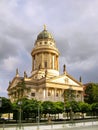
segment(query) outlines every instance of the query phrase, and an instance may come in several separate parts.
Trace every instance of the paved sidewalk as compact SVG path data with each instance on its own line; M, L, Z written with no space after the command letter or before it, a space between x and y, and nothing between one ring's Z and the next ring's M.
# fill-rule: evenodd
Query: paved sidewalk
M25 126L20 129L18 127L14 127L4 128L5 127L1 128L0 129L1 130L45 130L58 129L62 129L66 128L66 130L70 128L74 128L73 127L77 129L78 127L91 126L98 125L98 121L94 121L96 122L86 122L80 123L66 124L57 124L43 125L39 125L39 127L37 126Z

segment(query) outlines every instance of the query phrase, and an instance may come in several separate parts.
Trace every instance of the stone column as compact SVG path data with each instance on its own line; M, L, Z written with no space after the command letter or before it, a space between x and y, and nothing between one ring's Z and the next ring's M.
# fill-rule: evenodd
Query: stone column
M43 69L44 67L44 53L40 54L42 55L41 65Z
M46 98L45 96L46 100L48 96L48 88L44 89L46 90L45 93Z
M46 89L44 87L43 92L43 97L45 100L46 96Z
M54 88L54 101L56 98L56 90L58 89Z
M49 69L51 69L51 53L49 53L49 64L48 62L49 65Z
M52 55L52 69L54 69L54 55Z
M57 57L57 70L59 70L59 66L58 61L59 63L58 59L58 55Z

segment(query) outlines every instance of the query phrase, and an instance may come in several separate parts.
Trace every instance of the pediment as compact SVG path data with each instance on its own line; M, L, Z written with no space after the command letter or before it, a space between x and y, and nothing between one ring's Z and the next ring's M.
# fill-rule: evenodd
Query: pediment
M49 81L53 83L64 84L70 85L79 86L81 85L81 83L68 74L66 74L56 77L53 78Z
M14 77L12 81L13 82L10 82L8 89L10 89L14 88L21 79L20 77Z

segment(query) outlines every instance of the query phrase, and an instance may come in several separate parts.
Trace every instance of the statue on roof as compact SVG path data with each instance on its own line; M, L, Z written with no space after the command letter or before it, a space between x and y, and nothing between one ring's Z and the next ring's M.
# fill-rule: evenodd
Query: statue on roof
M46 30L46 25L44 23L44 30Z
M16 70L16 77L19 77L18 67Z
M67 71L66 70L66 65L64 63L63 68L63 72Z
M27 78L27 74L25 70L24 73L24 78Z

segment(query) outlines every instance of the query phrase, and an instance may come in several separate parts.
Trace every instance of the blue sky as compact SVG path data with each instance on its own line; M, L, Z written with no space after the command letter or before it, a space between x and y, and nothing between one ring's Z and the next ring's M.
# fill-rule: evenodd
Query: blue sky
M92 82L98 82L98 71L97 73L98 68L97 63L98 65L98 0L63 0L59 1L55 0L0 0L0 96L7 96L7 88L9 83L15 75L16 67L19 71L21 77L26 69L29 77L31 73L32 61L31 53L33 46L34 48L34 43L38 34L43 30L43 25L46 24L49 32L51 32L56 42L56 44L60 52L60 60L59 58L60 66L60 74L63 70L63 64L66 64L68 73L69 73L73 76L78 80L81 75L83 83Z

